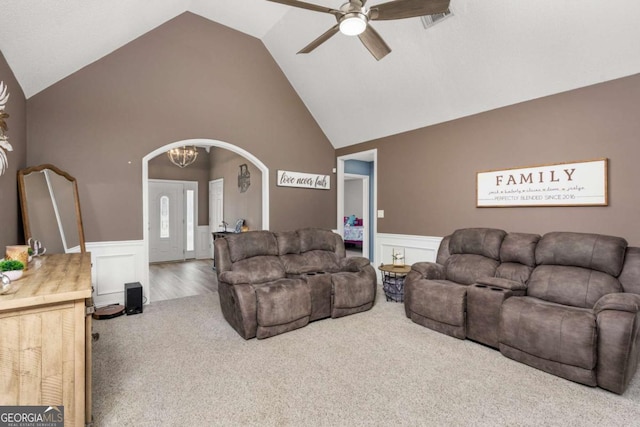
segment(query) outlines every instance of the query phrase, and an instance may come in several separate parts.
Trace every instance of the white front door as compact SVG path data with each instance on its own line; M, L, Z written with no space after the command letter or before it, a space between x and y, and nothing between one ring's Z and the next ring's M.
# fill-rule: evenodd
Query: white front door
M184 245L184 212L183 183L149 180L149 262L156 262L180 260L185 260Z
M209 182L209 222L210 234L221 229L222 222L224 221L224 198L223 194L224 186L224 179L218 179ZM212 247L212 259L214 255L213 252L213 244Z

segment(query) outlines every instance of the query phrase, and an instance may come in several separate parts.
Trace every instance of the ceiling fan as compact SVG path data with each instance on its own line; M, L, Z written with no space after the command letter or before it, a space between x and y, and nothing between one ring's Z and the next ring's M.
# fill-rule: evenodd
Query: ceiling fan
M297 53L309 53L326 41L338 32L351 36L356 35L375 58L379 60L392 51L385 42L373 28L369 21L401 19L443 13L448 9L450 0L395 0L373 6L369 8L364 7L367 0L350 0L338 9L334 9L295 0L267 0L273 2L291 6L334 15L338 23Z

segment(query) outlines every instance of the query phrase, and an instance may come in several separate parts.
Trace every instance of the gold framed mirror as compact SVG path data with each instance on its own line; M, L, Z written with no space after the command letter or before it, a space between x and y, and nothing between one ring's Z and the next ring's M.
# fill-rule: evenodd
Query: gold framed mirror
M46 253L61 253L86 252L82 219L76 179L67 173L50 164L44 164L18 171L18 181L24 231L25 241L36 240L46 249Z

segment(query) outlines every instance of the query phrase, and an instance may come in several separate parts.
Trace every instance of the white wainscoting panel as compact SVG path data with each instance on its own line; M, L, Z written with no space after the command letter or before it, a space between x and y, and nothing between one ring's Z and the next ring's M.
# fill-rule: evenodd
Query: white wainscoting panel
M124 304L124 283L139 282L143 285L143 295L147 295L148 290L145 278L148 272L148 265L144 260L144 249L143 240L136 241L94 242L86 242L86 250L91 252L92 266L92 281L94 289L93 296L96 307L117 303Z
M208 259L212 258L212 236L209 230L209 225L198 225L196 231L196 255L195 253L196 259Z
M410 265L419 262L435 262L438 250L442 237L377 233L375 241L375 249L374 266L378 266L381 264L391 264L393 261L392 254L394 249L404 249L405 259L405 264Z

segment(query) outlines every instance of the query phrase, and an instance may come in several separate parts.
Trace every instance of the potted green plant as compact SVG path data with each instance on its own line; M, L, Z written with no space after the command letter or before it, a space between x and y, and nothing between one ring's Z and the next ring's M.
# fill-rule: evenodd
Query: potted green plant
M13 281L17 280L22 277L24 268L25 267L23 263L19 261L13 260L2 260L0 263L0 271L6 276Z

